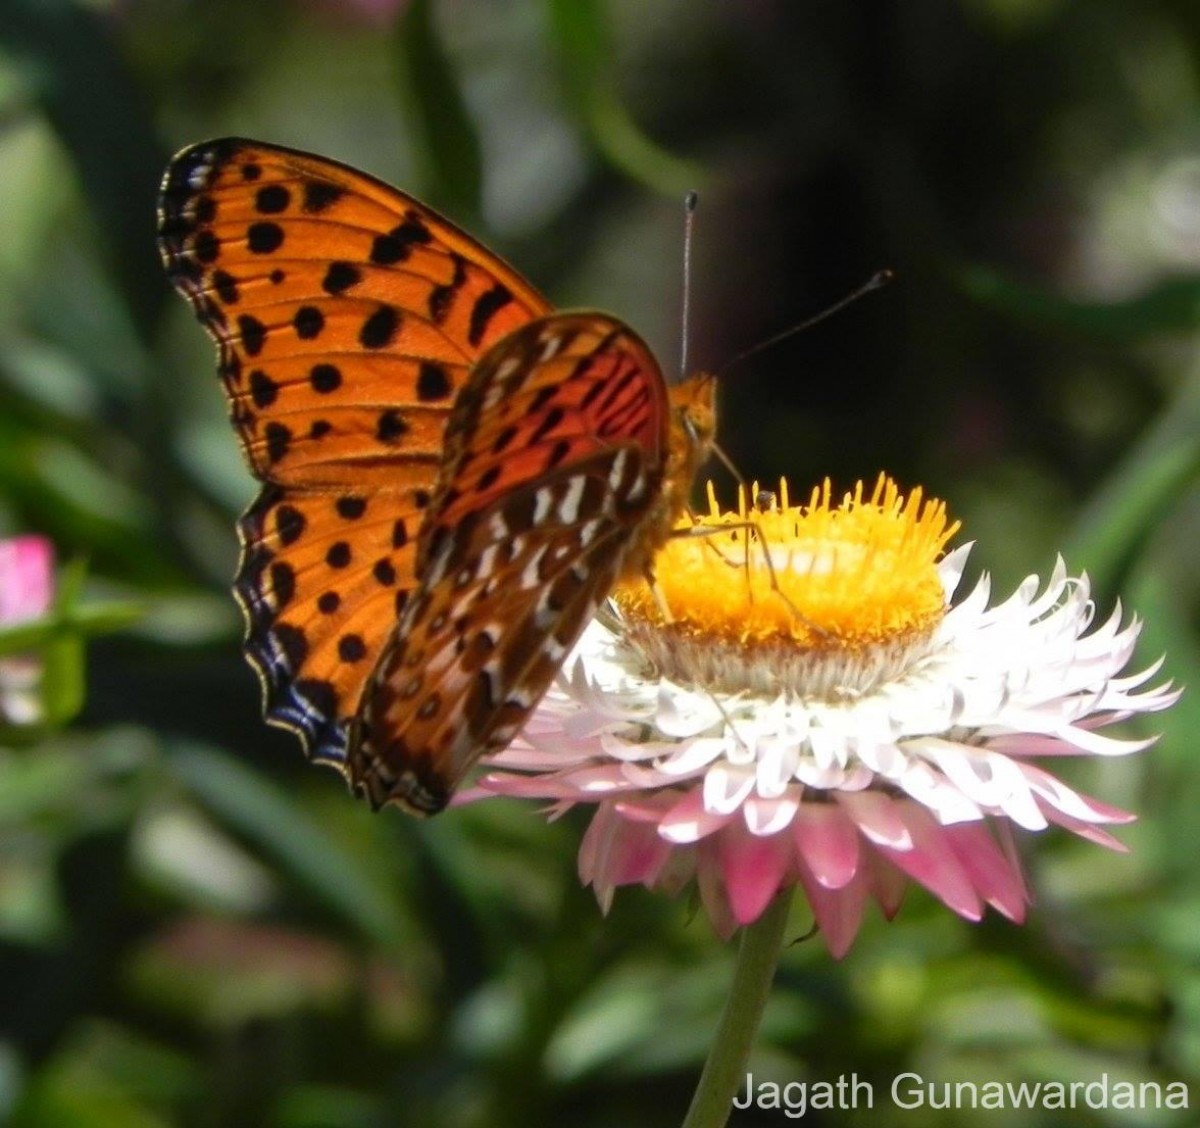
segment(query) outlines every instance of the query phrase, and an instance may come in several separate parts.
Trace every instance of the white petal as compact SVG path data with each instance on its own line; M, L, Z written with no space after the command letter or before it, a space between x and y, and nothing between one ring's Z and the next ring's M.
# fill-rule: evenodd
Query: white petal
M723 815L735 812L753 789L755 778L753 771L745 767L738 767L719 763L712 766L704 776L703 793L704 806L708 811Z

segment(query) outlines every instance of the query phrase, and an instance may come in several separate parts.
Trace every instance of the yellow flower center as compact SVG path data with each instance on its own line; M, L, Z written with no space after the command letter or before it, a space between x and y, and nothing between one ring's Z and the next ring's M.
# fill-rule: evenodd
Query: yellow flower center
M829 480L813 490L806 505L791 506L786 481L781 481L778 496L754 488L751 502L740 488L737 510L722 513L708 483L709 514L685 519L654 561L657 592L641 581L623 583L613 595L633 640L668 677L713 688L847 692L864 692L927 642L946 611L946 594L935 564L960 524L948 520L944 502L926 498L919 487L904 495L890 478L881 475L869 495L861 481L835 505Z

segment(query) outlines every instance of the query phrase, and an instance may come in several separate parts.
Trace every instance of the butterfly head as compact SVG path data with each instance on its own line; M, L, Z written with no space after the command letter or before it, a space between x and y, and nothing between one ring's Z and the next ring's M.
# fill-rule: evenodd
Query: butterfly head
M670 439L669 448L671 453L668 477L687 481L685 488L690 488L691 480L711 451L717 426L716 381L712 375L700 372L668 388L671 407Z

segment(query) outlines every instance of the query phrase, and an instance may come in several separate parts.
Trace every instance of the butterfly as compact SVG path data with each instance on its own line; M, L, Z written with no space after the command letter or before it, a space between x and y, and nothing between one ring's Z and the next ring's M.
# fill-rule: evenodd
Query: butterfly
M654 555L685 511L692 480L711 448L715 427L715 383L701 373L669 386L647 345L621 320L593 311L558 312L511 267L430 207L369 175L330 159L253 140L227 138L195 144L174 156L163 177L158 210L158 245L167 274L214 341L231 420L260 491L238 523L241 551L234 589L246 619L245 654L261 680L267 722L296 732L311 759L336 767L375 808L390 803L419 816L441 811L480 756L506 747L542 697L577 638L619 579L651 575Z

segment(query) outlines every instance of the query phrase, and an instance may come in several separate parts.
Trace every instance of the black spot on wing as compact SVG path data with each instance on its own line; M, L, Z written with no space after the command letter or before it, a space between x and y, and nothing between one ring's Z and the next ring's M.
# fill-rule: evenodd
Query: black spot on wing
M212 231L206 229L200 232L193 241L192 253L199 262L206 263L211 263L217 260L220 254L220 242Z
M370 349L378 349L386 347L393 340L400 326L400 316L398 311L390 305L380 305L365 321L360 331L359 340L363 347Z
M319 214L323 212L340 198L344 193L344 189L337 185L327 181L317 180L308 180L304 182L303 193L302 210L309 214Z
M348 495L339 497L335 502L335 509L338 515L344 519L351 520L356 520L362 517L367 507L367 500L362 497Z
M565 415L563 408L559 406L555 406L545 413L532 434L529 441L531 446L538 443L563 422Z
M276 214L285 211L290 203L291 195L287 188L281 185L274 184L264 186L258 190L255 196L255 209L261 214Z
M277 609L282 609L291 601L295 593L296 578L294 569L284 561L276 561L270 565L271 582Z
M433 361L421 361L417 383L417 391L418 399L423 402L435 402L449 397L453 389L449 374L443 366Z
M347 663L356 663L366 656L367 649L362 637L356 634L347 634L340 637L338 641L338 653L340 658Z
M227 305L234 304L240 299L236 279L226 271L216 269L212 276L213 287L220 299Z
M247 244L250 251L257 254L267 254L275 252L284 243L284 231L277 223L268 221L252 223L247 231Z
M335 295L340 294L362 280L362 272L358 267L347 262L335 261L330 264L322 282L322 287L328 294Z
M293 318L293 326L298 337L305 340L313 339L319 336L324 327L325 321L324 315L316 306L304 305L299 308Z
M249 376L249 384L251 397L256 407L264 410L276 401L279 389L277 383L259 369L254 369Z
M310 383L314 390L321 394L331 393L341 386L342 376L340 369L332 364L323 362L314 365L309 374Z
M400 412L396 409L390 408L381 412L377 420L376 435L379 441L390 445L399 441L410 429L409 425Z
M288 452L292 437L292 433L289 428L278 422L273 421L267 424L264 429L264 437L266 442L267 458L270 463L279 462Z
M370 253L370 261L377 265L391 265L406 260L411 254L414 246L425 245L432 241L432 234L416 214L410 212L404 221L389 232L374 239Z
M292 506L284 504L280 506L276 512L276 528L281 544L285 546L291 545L302 536L307 523L303 514Z
M471 311L468 332L468 340L474 347L479 345L487 331L488 325L497 312L513 301L513 296L506 286L498 282L478 297Z
M243 348L249 356L255 356L260 353L265 343L266 335L266 328L261 321L250 315L240 315L237 319L237 324Z
M318 598L317 603L318 610L324 614L332 614L336 612L341 604L341 597L336 591L331 590L323 592Z

